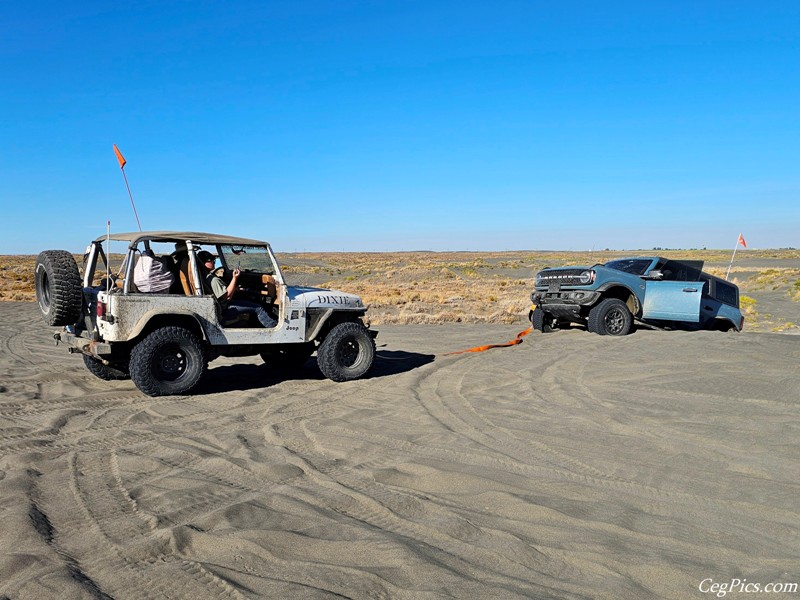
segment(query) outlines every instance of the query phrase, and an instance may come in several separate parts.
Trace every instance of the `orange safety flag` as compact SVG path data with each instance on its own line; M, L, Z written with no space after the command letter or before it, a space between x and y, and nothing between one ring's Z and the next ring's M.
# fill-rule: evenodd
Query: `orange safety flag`
M522 343L523 340L521 338L529 334L534 329L531 327L517 334L515 339L508 342L474 347L466 350L451 352L445 354L445 356L450 355L454 355L466 353L482 352L493 348L513 346Z
M126 161L122 154L116 145L117 144L113 144L113 149L119 162L121 169L124 169L125 164L126 166Z
M744 247L747 248L747 245L744 238L743 239L743 234L740 233L738 240L738 244L740 244Z

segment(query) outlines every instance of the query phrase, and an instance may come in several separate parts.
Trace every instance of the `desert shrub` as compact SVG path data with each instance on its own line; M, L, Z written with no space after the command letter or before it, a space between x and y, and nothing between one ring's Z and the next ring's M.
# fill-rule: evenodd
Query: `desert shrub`
M794 301L800 301L800 279L797 279L794 283L789 291L790 298Z
M752 317L757 316L756 305L756 300L749 296L744 295L740 295L740 308L742 312L745 316Z

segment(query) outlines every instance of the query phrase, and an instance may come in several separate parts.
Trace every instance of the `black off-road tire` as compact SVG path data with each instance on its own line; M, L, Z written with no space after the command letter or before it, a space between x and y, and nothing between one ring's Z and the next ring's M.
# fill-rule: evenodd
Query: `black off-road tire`
M712 330L725 333L738 333L738 331L732 322L719 320L713 326Z
M82 298L82 282L77 265L73 257L69 252L61 250L42 251L37 257L35 271L35 288L37 301L45 322L52 326L61 326L75 324L81 318Z
M317 363L324 376L333 381L341 382L355 379L364 375L372 365L375 354L375 342L367 329L363 324L356 322L343 322L332 328L317 350Z
M621 336L627 335L631 331L633 323L633 317L626 303L619 299L613 298L607 298L602 300L590 310L588 317L588 331L602 335Z
M530 318L533 329L544 333L553 332L552 321L552 317L538 306L531 312Z
M127 366L119 365L106 365L99 360L91 356L84 354L83 359L87 368L92 374L101 379L106 381L130 379L130 374L127 369Z
M296 370L303 366L313 353L315 349L315 345L312 341L307 343L289 344L284 344L272 346L260 353L261 357L268 366L277 370Z
M130 360L130 375L135 385L144 393L150 396L175 395L189 393L198 383L207 370L208 354L205 344L194 333L182 327L169 326L154 330L133 347Z

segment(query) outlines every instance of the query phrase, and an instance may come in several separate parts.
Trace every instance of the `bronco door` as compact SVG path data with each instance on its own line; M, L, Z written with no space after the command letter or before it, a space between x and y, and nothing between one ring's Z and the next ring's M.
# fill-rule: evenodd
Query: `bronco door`
M677 321L700 322L700 307L703 285L702 281L663 281L647 280L646 284L642 318Z

